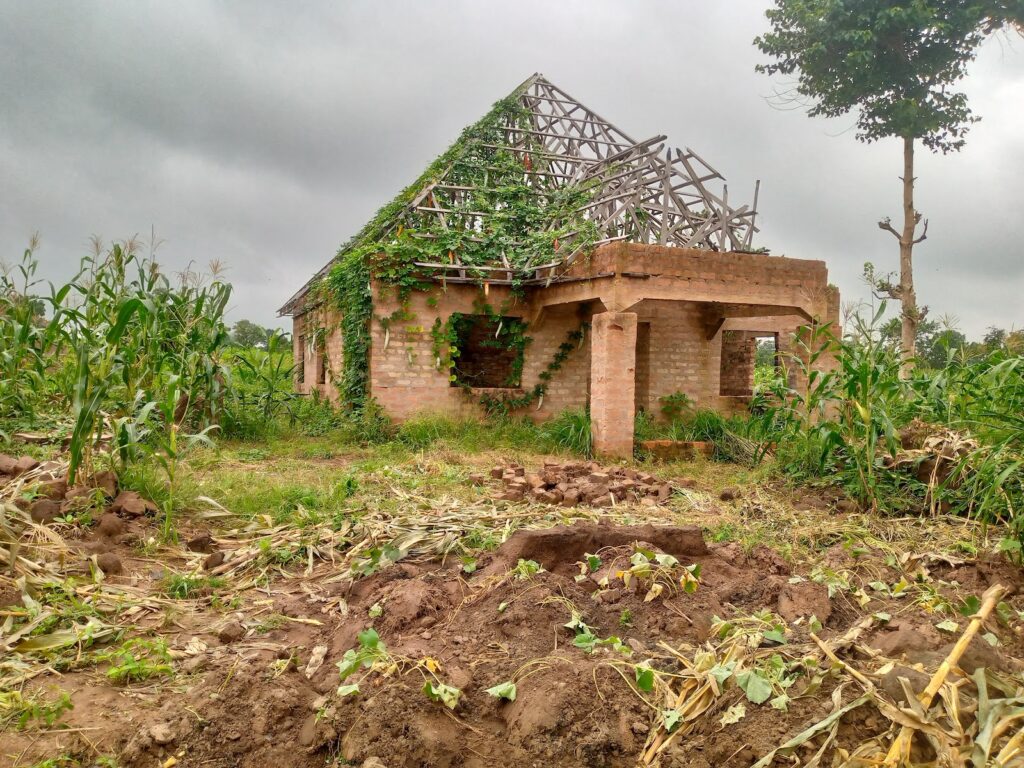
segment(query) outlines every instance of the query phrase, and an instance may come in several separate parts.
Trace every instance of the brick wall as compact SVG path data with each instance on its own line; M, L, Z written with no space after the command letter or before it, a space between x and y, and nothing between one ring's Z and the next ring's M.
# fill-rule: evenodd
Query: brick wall
M323 304L293 318L293 358L296 363L302 363L302 368L296 370L296 392L308 395L317 391L335 401L339 399L336 380L340 374L343 357L343 344L340 326L340 314L335 310ZM319 376L322 360L326 371L326 383L321 383ZM298 381L300 370L304 373L303 381Z
M455 345L459 350L453 370L457 383L477 387L488 387L505 388L512 384L519 385L519 380L513 380L518 353L517 349L495 344L496 335L503 329L508 329L512 324L520 322L522 318L502 317L500 323L489 315L461 315L462 320L458 324L459 332Z
M486 296L477 285L448 284L428 293L414 292L409 301L411 318L393 320L386 332L381 322L398 307L393 292L375 281L370 370L371 393L393 417L400 419L422 412L439 411L466 415L479 413L478 392L468 397L461 388L451 386L448 369L438 366L431 333L435 319L445 322L453 312L478 314L473 301L483 299L502 314L526 319L532 343L525 350L522 388L532 389L569 333L598 313L615 307L638 315L635 406L660 416L660 396L684 391L699 407L729 410L744 406L744 398L721 396L723 341L725 331L778 332L780 352L791 350L794 330L807 321L800 316L729 319L714 333L716 312L725 304L808 307L832 321L838 320L838 295L827 290L827 272L823 262L631 244L612 244L599 248L589 260L579 260L570 271L578 280L531 291L526 298L512 299L508 287L492 286ZM529 407L523 414L539 420L588 403L591 386L591 341L589 332L550 381L544 400ZM320 307L293 318L297 360L300 336L311 338L317 328L324 328L330 383L322 387L314 381L318 361L315 345L305 345L306 382L297 388L307 393L317 388L332 398L338 397L333 381L341 369L343 351L337 313ZM730 362L726 343L726 373L742 361ZM799 377L791 368L790 385L799 385ZM725 381L727 392L735 382Z
M724 396L751 396L753 392L753 384L757 336L755 332L728 330L721 333L720 394Z
M442 411L465 415L479 414L479 389L468 395L459 387L452 386L447 369L438 366L431 331L436 318L445 323L452 313L475 314L474 301L482 298L506 316L531 319L532 310L529 304L511 299L509 291L502 287L491 288L486 298L477 286L451 285L434 293L435 303L426 294L414 292L409 301L411 320L391 322L389 333L385 334L379 318L389 316L398 306L391 289L374 284L375 317L371 327L372 358L371 363L371 388L374 396L393 417L400 419L424 412ZM572 306L547 309L526 331L532 340L525 350L521 389L490 389L491 393L509 392L516 394L535 385L570 331L578 329L581 322L590 318L590 313ZM575 348L549 383L543 402L531 405L524 413L534 418L546 418L567 408L583 407L587 402L590 359L589 334L579 348Z

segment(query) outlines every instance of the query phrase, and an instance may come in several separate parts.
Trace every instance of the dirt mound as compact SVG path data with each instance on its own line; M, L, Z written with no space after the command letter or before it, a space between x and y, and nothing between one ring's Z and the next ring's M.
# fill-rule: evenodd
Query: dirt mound
M852 751L885 733L892 723L865 699L856 681L824 655L811 633L869 674L878 673L880 690L898 699L903 676L920 689L956 639L925 607L873 588L872 599L859 605L852 589L832 594L832 586L792 572L779 554L761 545L745 549L736 543L706 544L698 528L683 526L619 526L601 523L516 532L467 574L460 558L398 563L356 580L326 570L314 578L290 577L276 581L268 601L259 589L250 607L227 613L215 606L175 619L180 632L170 640L178 669L173 684L124 690L91 682L79 689L66 725L90 729L97 715L88 702L103 701L102 733L69 734L62 748L78 755L100 746L126 768L165 764L247 767L274 763L302 768L344 764L375 768L520 766L632 768L647 756L651 765L744 768L836 711L835 728L825 728L793 754L806 761L818 749ZM990 639L975 638L961 665L966 673L984 667L1005 675L1019 673L1017 629L992 623ZM1010 574L1000 568L959 563L942 573L979 586Z
M693 526L619 526L608 524L579 524L571 526L559 526L542 530L525 530L516 532L496 552L494 558L484 572L490 573L514 567L520 559L536 561L549 571L564 567L574 571L586 553L598 553L601 549L618 547L636 542L645 542L677 558L684 559L709 554L699 527Z

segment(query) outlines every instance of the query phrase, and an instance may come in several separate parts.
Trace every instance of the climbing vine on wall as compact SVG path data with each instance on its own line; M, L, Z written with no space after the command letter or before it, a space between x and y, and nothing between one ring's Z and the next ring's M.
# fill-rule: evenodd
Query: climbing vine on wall
M414 291L425 291L439 284L416 263L449 263L457 255L466 275L485 285L486 271L473 268L507 264L512 275L512 295L522 296L522 280L529 275L529 266L556 261L562 244L571 237L574 249L585 249L598 239L597 227L579 211L593 197L596 185L558 186L544 181L545 153L517 152L503 148L508 127L528 129L528 114L515 95L497 103L483 119L466 129L454 145L432 163L423 175L387 205L350 241L340 249L336 262L317 290L317 298L333 302L342 315L344 359L339 385L344 403L357 408L367 400L370 339L369 323L373 315L372 276L383 291L392 291L399 309L377 319L387 331L393 321L411 319L408 300ZM465 226L452 226L434 216L410 210L410 205L427 184L444 174L445 183L473 190L453 210L464 214ZM435 343L435 353L450 370L452 344ZM508 339L509 343L527 344L524 331L520 340Z
M533 341L526 333L527 325L522 319L505 316L510 309L507 301L498 311L479 297L474 301L474 314L452 313L444 323L437 317L431 330L433 354L436 368L448 372L449 381L456 384L456 376L453 369L460 354L460 343L467 339L470 329L482 316L486 318L484 322L489 336L481 342L481 346L512 353L512 366L504 386L517 387L521 382L526 347Z
M504 393L496 395L485 393L480 397L480 404L489 416L507 416L536 402L541 401L546 393L548 385L555 373L559 371L571 352L582 345L589 323L583 322L578 329L568 332L566 340L561 343L546 367L538 376L539 382L532 388L519 395Z

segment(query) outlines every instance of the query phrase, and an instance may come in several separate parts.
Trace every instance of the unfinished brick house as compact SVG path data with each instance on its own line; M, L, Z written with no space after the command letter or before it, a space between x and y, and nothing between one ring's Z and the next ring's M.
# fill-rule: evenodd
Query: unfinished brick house
M691 150L671 149L662 135L637 142L538 74L534 75L478 122L279 310L293 319L298 391L321 394L348 406L371 397L397 420L422 412L481 413L484 405L545 419L566 409L589 406L596 452L614 456L632 455L634 416L639 409L658 415L660 398L683 392L699 407L728 411L745 407L752 393L756 340L771 339L779 355L792 351L798 327L838 320L839 293L829 286L824 262L771 256L754 251L755 206L732 206L722 177ZM790 368L791 385L801 384Z

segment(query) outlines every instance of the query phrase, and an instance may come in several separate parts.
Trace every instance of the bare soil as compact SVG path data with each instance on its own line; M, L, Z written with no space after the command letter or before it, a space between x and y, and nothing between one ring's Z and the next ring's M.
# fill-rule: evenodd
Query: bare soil
M85 766L98 755L113 755L121 768L360 765L371 768L429 766L636 766L661 721L661 711L635 685L633 665L645 660L670 679L685 658L714 642L714 622L769 611L785 620L787 648L814 650L809 635L813 616L826 643L871 615L890 614L865 632L863 648L902 663L920 684L947 654L956 636L939 630L933 607L875 592L865 604L793 570L779 553L761 546L746 550L736 543L706 543L698 528L689 526L618 526L609 522L517 532L467 574L459 558L399 562L363 579L319 569L316 578L291 576L248 590L239 604L225 606L202 596L186 609L168 608L148 630L163 634L177 659L175 677L117 686L92 669L37 676L25 692L67 690L75 704L57 727L0 733L0 765L24 766L59 755L76 756ZM787 712L745 701L742 690L732 689L657 756L656 766L748 766L829 713L836 681L827 678L820 690L805 690L808 679L795 683ZM149 517L106 517L75 545L84 556L116 558L120 567L107 572L110 583L153 586L190 556L184 541L216 553L216 536L204 541L202 529L185 530L180 561L156 562L140 554L137 543L153 533ZM954 601L999 582L1011 589L1007 604L1022 610L1023 571L1005 562L922 559L939 592ZM639 546L701 568L697 590L668 589L648 601L648 584L625 584L617 575ZM1021 673L1024 644L1020 626L991 623L998 646L976 638L960 666L965 674L980 666L1013 675ZM394 662L358 674L360 694L338 698L338 663L368 626L376 631ZM842 717L833 749L851 749L890 725L874 708L860 706ZM854 567L887 584L899 579L902 571L880 556L857 555L837 545L822 558L835 571ZM621 647L602 646L589 653L573 644L575 630L566 627L575 610L597 638L620 637ZM432 674L462 692L454 710L428 698L421 689ZM517 683L516 701L497 700L485 689L510 679ZM746 713L737 723L721 725L723 712L744 702ZM589 553L601 556L601 567L592 573L579 565ZM795 754L808 759L818 744L813 739ZM529 574L519 566L532 560L544 570ZM886 689L897 699L903 692L894 678ZM844 702L856 695L849 687L836 694ZM13 605L18 595L4 593L2 600ZM850 663L869 658L855 650Z

